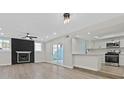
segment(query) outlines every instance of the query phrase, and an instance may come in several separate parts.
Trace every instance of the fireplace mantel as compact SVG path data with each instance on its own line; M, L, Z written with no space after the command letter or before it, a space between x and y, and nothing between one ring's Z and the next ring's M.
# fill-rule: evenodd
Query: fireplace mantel
M21 63L30 62L30 57L31 51L16 51L17 55L17 63Z
M31 51L16 51L16 53L31 53Z

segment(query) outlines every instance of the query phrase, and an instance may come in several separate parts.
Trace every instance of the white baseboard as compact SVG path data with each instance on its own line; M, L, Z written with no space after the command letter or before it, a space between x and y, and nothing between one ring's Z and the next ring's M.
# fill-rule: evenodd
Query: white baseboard
M68 68L73 69L73 66L69 66L63 65L61 66Z
M0 64L0 66L8 66L13 64Z
M73 65L76 67L87 69L95 71L99 71L99 69L92 68L85 66Z
M33 63L41 63L45 61L38 61L40 62L37 61Z

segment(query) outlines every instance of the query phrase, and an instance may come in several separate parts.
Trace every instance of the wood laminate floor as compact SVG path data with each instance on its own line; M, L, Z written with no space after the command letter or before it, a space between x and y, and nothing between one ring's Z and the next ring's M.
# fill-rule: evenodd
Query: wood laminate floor
M108 77L104 77L102 76L96 75L89 73L86 72L81 70L75 69L64 68L64 67L52 64L46 63L31 63L27 64L20 64L8 66L0 66L0 78L3 79L104 79Z
M120 67L115 66L102 64L101 72L107 73L119 76L124 77L124 66L118 66Z

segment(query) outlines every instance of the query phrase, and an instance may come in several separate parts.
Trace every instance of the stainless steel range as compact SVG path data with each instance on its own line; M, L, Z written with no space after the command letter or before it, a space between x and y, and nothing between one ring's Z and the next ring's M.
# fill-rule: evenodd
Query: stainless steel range
M107 52L105 55L105 62L111 64L117 64L118 67L119 65L119 53L117 52Z

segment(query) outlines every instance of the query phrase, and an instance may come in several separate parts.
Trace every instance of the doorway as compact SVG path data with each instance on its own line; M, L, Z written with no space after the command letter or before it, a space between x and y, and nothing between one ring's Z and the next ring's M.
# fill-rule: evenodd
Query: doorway
M52 48L52 54L53 62L57 64L61 64L62 65L64 61L64 51L63 44L54 44Z

